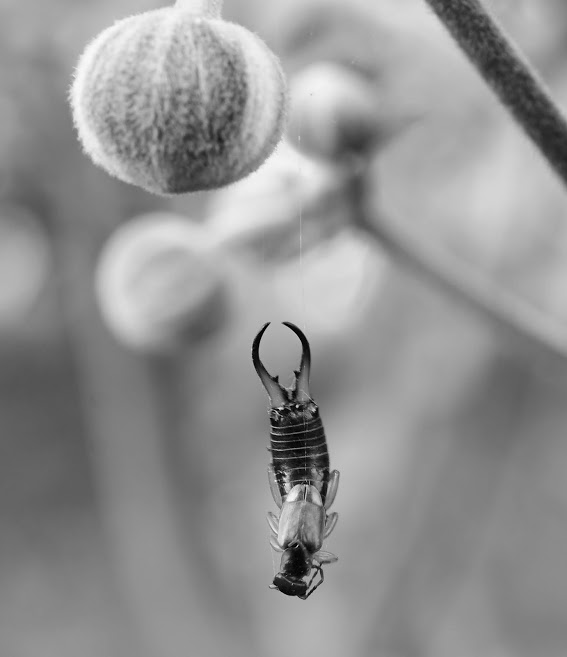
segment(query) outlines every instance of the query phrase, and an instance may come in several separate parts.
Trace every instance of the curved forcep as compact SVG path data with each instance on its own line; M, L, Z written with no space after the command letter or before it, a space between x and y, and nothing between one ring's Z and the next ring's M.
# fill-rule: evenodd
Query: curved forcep
M260 330L253 341L252 350L252 359L254 367L269 397L273 408L280 407L293 400L299 402L307 402L312 400L309 390L309 381L311 365L311 352L309 342L301 329L291 322L281 322L298 336L302 346L302 354L299 369L294 371L295 381L291 389L287 389L279 383L279 377L270 375L259 356L259 348L261 340L271 322L267 322Z

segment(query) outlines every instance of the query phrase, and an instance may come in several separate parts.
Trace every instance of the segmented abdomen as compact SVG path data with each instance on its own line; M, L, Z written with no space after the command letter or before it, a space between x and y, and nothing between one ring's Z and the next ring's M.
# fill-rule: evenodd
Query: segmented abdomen
M294 485L303 483L312 484L318 489L324 502L326 495L330 464L324 428L316 406L313 402L305 412L297 412L284 415L276 413L270 417L271 427L270 431L272 459L277 480L282 496L286 496Z

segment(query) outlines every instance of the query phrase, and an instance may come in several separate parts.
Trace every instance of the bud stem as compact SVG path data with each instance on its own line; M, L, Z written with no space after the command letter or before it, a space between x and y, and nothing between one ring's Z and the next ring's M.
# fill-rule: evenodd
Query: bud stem
M373 218L369 204L368 191L372 184L364 172L353 174L349 190L354 212L354 223L366 236L380 244L399 264L407 267L422 279L430 282L477 312L496 326L504 328L511 335L519 339L520 343L534 347L536 353L548 356L548 364L567 360L567 332L561 322L538 309L528 301L500 286L478 270L453 256L433 242L417 235L414 226L395 219L385 214Z
M221 18L222 3L223 4L222 0L176 0L175 4L175 8L193 13L193 14L210 18Z
M526 60L517 47L484 7L480 0L425 0L486 81L530 137L562 180L567 184L567 121L549 93L546 85Z

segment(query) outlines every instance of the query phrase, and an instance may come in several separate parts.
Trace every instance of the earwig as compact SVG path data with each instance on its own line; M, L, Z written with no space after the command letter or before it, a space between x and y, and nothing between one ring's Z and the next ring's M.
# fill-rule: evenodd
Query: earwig
M287 595L306 599L324 582L323 565L337 561L337 556L321 550L324 539L334 530L338 517L337 513L327 513L336 496L339 480L339 471L331 471L326 438L318 407L310 395L309 380L311 361L310 345L302 331L291 322L282 322L299 337L302 347L302 355L299 370L294 371L295 379L291 387L287 388L280 384L278 378L270 375L259 358L259 344L269 324L263 326L253 341L252 358L255 369L270 398L270 448L273 462L267 467L271 493L280 511L279 516L269 511L267 518L271 533L270 545L277 551L282 553L280 571L276 575L270 588L276 589Z

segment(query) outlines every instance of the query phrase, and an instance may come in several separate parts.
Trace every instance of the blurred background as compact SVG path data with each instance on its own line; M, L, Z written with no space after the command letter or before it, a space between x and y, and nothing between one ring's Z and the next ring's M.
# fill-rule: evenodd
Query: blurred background
M141 333L128 344L101 317L95 285L101 251L118 228L149 212L184 218L205 235L215 203L231 208L220 192L163 199L111 179L80 152L67 103L67 91L78 56L90 38L121 17L165 5L151 0L0 1L0 656L5 657L135 657L303 655L405 657L558 657L567 654L567 368L561 358L543 359L458 301L405 271L369 238L346 229L314 242L299 255L300 219L287 233L295 248L275 248L268 233L250 251L204 248L203 267L175 265L175 253L144 268L158 267L157 281L131 280L133 297L172 295L158 311L144 305ZM290 77L313 62L336 61L366 72L389 116L417 116L410 127L377 151L372 161L372 207L399 220L567 326L567 228L564 190L420 0L347 3L336 0L225 0L225 17L255 30L279 54ZM280 561L269 549L266 511L275 509L267 484L268 402L250 363L251 340L265 320L274 322L263 341L262 356L269 370L287 380L299 359L299 342L279 322L292 321L305 329L313 351L312 390L325 423L332 465L342 472L335 508L341 518L326 547L340 558L326 569L325 584L305 603L267 589ZM547 81L558 103L567 104L567 5L561 0L491 0L489 5ZM145 328L158 334L186 293L196 303L181 342L165 351L147 347ZM253 206L233 214L234 230L245 229ZM271 212L282 200L269 194L261 203ZM120 295L112 297L107 314L123 308Z

